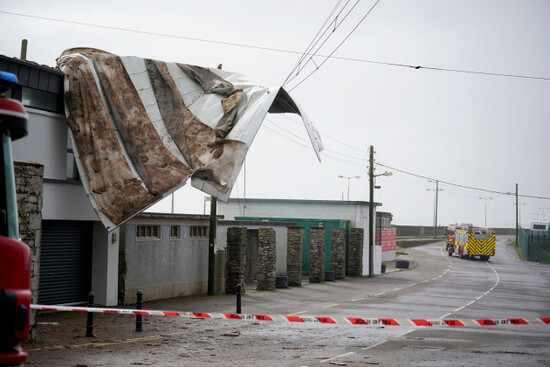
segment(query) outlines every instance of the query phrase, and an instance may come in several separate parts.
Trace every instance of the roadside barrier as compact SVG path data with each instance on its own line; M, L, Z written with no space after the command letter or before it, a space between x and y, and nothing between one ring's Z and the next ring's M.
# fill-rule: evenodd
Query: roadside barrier
M32 304L31 309L47 311L62 311L95 313L156 316L177 317L200 319L215 319L293 323L341 324L351 325L384 326L407 326L428 327L432 326L455 327L482 326L519 325L544 324L550 325L550 317L530 319L522 318L478 319L411 319L335 317L266 315L219 313L191 312L161 311L157 310L128 309L106 308L61 306L53 305L40 305Z

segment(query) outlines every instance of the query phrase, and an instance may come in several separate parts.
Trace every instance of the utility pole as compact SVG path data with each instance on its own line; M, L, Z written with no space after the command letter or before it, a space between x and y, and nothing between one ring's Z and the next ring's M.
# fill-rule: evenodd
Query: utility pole
M429 189L428 187L427 191L435 191L434 214L434 238L438 237L437 236L438 213L438 193L439 191L443 191L443 189L439 189L439 185L438 187L439 181L437 180L433 181L429 179L429 182L435 182L436 186L435 190Z
M217 197L211 196L210 216L209 225L209 231L208 266L208 284L207 295L213 295L215 286L215 248L217 225ZM217 69L222 69L222 64L219 64Z
M516 182L516 189L515 193L516 199L516 234L515 236L516 246L519 246L518 238L519 224L519 212L518 193L518 185Z
M374 205L373 201L374 193L374 149L371 144L369 155L369 278L374 276L374 256L373 225L373 211Z
M208 272L208 286L207 295L214 295L215 277L215 251L214 253L215 246L217 223L217 198L212 196L211 198L209 232Z

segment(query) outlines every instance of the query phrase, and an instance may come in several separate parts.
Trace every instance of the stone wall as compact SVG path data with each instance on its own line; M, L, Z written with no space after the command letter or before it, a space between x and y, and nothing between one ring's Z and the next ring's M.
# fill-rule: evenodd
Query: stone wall
M44 166L38 163L32 162L15 161L14 166L19 222L19 229L21 240L29 246L31 253L31 304L38 304L38 299L40 262L41 237L42 223L42 208L43 180ZM36 311L33 310L31 314L31 339L36 338Z
M231 227L227 229L226 265L225 288L225 292L231 294L236 294L236 286L239 284L244 285L245 277L246 255L247 227ZM243 286L242 292L246 291Z
M257 266L257 290L261 290L268 291L275 290L276 264L276 241L275 230L272 228L259 228L259 240Z
M363 228L350 228L349 250L348 257L348 276L362 276L362 269L363 265L362 261L363 255L363 239L364 233Z
M293 226L295 227L288 227L287 238L287 266L288 286L301 286L302 278L302 254L304 230L304 227Z
M310 227L310 260L309 283L317 283L324 282L325 276L325 242L324 238L325 234L325 227Z
M332 228L331 253L331 269L334 273L334 279L341 280L345 278L345 248L346 230L343 228Z

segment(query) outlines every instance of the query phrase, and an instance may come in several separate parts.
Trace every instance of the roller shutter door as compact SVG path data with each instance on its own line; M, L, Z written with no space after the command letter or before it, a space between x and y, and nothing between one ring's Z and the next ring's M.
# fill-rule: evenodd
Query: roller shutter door
M40 265L39 304L63 304L80 303L86 301L91 287L92 236L93 232L93 222L77 221L56 221L44 220L42 224L42 235Z

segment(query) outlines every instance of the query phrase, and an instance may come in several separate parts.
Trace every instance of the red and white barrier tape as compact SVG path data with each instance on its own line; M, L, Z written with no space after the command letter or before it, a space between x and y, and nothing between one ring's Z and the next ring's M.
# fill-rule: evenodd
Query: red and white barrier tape
M152 310L126 309L83 307L59 306L51 305L31 305L31 309L53 311L90 312L112 314L138 315L179 317L201 319L223 319L253 321L332 324L362 325L381 326L445 326L454 327L477 326L518 325L543 324L550 324L550 318L538 318L534 319L516 318L494 319L410 319L378 318L328 317L306 316L263 315L243 314L166 311Z

